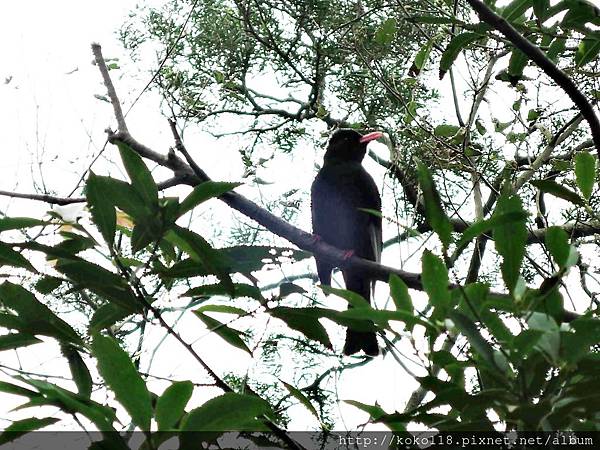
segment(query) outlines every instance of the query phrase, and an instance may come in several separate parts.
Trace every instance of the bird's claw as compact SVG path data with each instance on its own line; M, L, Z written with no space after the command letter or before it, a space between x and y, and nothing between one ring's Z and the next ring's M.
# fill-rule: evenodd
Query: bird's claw
M311 237L310 242L311 245L317 244L318 243L322 241L322 240L321 236L317 234L313 234Z
M343 257L342 255L343 260L347 260L354 256L355 252L354 250L345 250L343 253Z

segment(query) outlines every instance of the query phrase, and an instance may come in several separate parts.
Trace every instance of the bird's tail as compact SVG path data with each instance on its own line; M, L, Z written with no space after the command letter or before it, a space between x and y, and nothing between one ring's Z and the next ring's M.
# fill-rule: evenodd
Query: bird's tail
M376 357L379 353L379 349L375 332L367 331L368 332L353 330L349 328L346 334L346 339L343 351L344 355L351 355L362 350L367 355ZM370 302L371 285L371 281L363 275L350 271L343 271L346 288L363 296L366 300Z
M379 355L379 347L377 341L375 332L361 332L347 329L346 335L346 339L343 351L344 355L351 355L360 351L363 350L365 354L373 357Z

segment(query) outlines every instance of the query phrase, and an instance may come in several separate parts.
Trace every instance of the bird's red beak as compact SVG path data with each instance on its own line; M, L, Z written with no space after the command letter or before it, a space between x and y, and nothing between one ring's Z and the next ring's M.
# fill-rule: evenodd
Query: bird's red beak
M373 140L375 140L383 136L383 132L376 131L367 134L361 137L359 141L361 143L367 143Z

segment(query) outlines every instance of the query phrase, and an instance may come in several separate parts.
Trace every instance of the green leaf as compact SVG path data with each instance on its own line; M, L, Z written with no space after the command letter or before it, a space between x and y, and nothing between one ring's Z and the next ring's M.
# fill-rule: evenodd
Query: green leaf
M328 314L323 316L335 321L339 319L353 319L357 321L361 321L366 324L370 324L370 332L376 329L372 326L371 322L387 328L389 320L404 322L410 330L416 325L421 325L430 330L435 330L434 326L429 322L419 318L413 314L405 311L400 311L378 310L369 307L367 308L351 308L347 310L338 312L335 317ZM357 327L358 330L362 331Z
M575 172L577 185L584 198L589 202L594 187L596 175L596 158L587 151L583 151L576 154L575 159Z
M16 439L28 433L45 427L53 424L59 421L59 419L50 417L42 418L31 417L13 422L3 430L2 434L0 434L0 445L3 445Z
M343 402L353 406L369 414L372 420L376 421L388 414L378 405L369 405L353 400L343 400Z
M295 293L301 294L305 294L306 290L300 286L290 282L284 282L286 283L282 283L279 287L279 298L281 299Z
M232 293L229 288L222 284L215 284L203 285L192 288L185 292L182 296L208 298L219 295L226 296L233 298L246 297L253 298L261 302L265 300L261 293L260 289L254 286L246 284L236 283L233 286L234 288Z
M263 269L265 265L278 266L286 262L293 262L312 257L311 253L300 250L283 247L267 246L254 246L240 245L218 249L218 252L225 258L231 274L237 272L246 274ZM155 271L162 277L181 278L187 278L195 276L203 276L212 274L209 270L196 260L190 258L180 261L169 268L159 267L155 267Z
M184 418L181 431L245 431L264 430L265 427L256 418L268 413L270 408L267 402L256 396L247 395L229 392L208 401L201 406L193 410ZM186 434L181 435L185 438Z
M546 16L546 12L550 6L550 0L533 0L533 9L536 16L538 18L540 22L544 21Z
M38 292L42 294L49 294L60 286L64 281L63 279L51 276L46 276L41 278L36 282L35 287Z
M489 366L499 368L499 367L494 356L494 351L490 344L482 337L474 322L465 315L455 310L453 310L448 313L450 318L461 332L468 340L474 350Z
M89 328L89 334L100 331L113 325L117 322L124 319L133 313L132 312L119 306L114 303L110 303L102 306L95 311L90 321Z
M23 268L35 273L37 273L36 269L32 266L30 262L20 253L14 250L8 245L4 243L0 242L0 265L6 265L14 267Z
M376 32L374 38L375 42L383 46L387 46L393 42L397 29L397 23L396 19L392 18L387 18L381 25Z
M245 351L250 354L252 354L252 352L247 346L240 336L241 332L231 328L217 320L202 313L197 311L194 311L197 317L202 320L202 321L210 331L215 333L228 343L235 347Z
M36 338L32 335L27 333L11 333L0 336L0 351L10 350L31 345L43 342L41 340Z
M418 52L415 57L413 64L409 73L414 76L418 76L428 60L430 55L431 51L436 39L432 38L425 43Z
M476 127L477 130L480 135L483 136L486 134L487 134L487 130L483 124L479 119L476 119L475 123Z
M191 193L183 200L179 207L178 216L181 216L195 207L209 199L221 196L222 195L241 185L241 183L206 181L195 187Z
M199 314L206 312L215 312L227 314L234 314L239 316L246 315L246 311L240 308L229 305L221 305L207 304L209 305L204 305L195 310L194 309L194 313Z
M8 329L15 330L19 331L28 330L27 324L16 315L9 313L0 313L0 327Z
M9 394L27 397L29 398L33 398L39 395L37 392L30 390L15 384L0 381L0 392L8 393Z
M481 34L473 32L465 32L453 37L442 55L440 62L440 79L443 78L444 74L448 71L462 50L472 43L482 38Z
M532 0L513 0L512 2L503 8L501 15L503 18L509 22L512 22L520 18L532 5Z
M561 36L557 36L552 42L546 52L546 56L551 60L556 63L559 57L564 51L566 47L567 39L570 36L566 33Z
M560 227L554 226L547 228L545 235L545 243L547 248L557 265L562 268L566 268L571 252L576 250L571 248L569 241L569 235Z
M533 186L539 189L543 192L548 193L556 197L563 199L572 203L576 205L580 206L584 205L584 201L578 194L563 186L553 181L549 180L534 180L530 182Z
M539 118L540 116L540 111L536 109L530 109L528 112L527 117L527 121L533 121Z
M145 204L140 194L132 186L124 181L104 176L95 176L96 189L100 192L116 206L136 221L152 215L152 210L149 206Z
M575 64L579 67L583 66L595 60L600 52L600 33L589 33L580 43L578 47L577 51L575 55Z
M445 137L451 137L456 135L460 129L460 127L453 125L443 124L435 127L434 131L434 135L436 136Z
M336 295L344 299L351 305L356 308L369 308L369 302L363 297L359 294L350 290L334 288L330 286L324 285L320 285L320 287L326 295L332 294Z
M229 259L217 250L213 249L207 241L201 236L196 233L184 228L175 225L166 235L165 238L186 253L193 259L199 262L211 273L217 276L230 293L234 294L234 288L233 283L229 275Z
M500 342L504 344L506 343L510 344L513 340L513 335L503 321L496 311L491 310L487 308L483 308L480 312L480 317L483 322L491 334Z
M189 381L183 381L181 382L173 382L163 393L158 399L156 405L156 412L155 416L159 431L165 431L173 428L185 413L185 408L193 392L193 384Z
M496 249L502 258L501 270L504 281L511 294L515 287L520 274L521 265L524 255L527 237L526 220L521 220L498 224L493 229L493 236L496 247ZM509 196L503 193L499 199L495 210L493 216L498 216L510 213L525 214L522 207L520 198L517 196Z
M134 227L131 234L131 252L134 254L146 248L146 247L162 237L160 234L158 227L156 227L157 223L148 223L155 221L151 218L150 221L142 220L144 221L138 221Z
M536 346L543 333L542 331L533 329L526 329L519 334L513 338L513 343L511 347L511 352L514 353L516 361L520 361L526 358Z
M560 330L555 320L550 316L546 314L537 312L532 312L527 322L528 325L531 330L538 330L544 332L538 341L537 346L539 348L552 358L553 361L557 361L559 355L560 345Z
M62 345L61 350L63 354L67 359L73 379L78 389L78 393L84 397L90 398L93 385L93 381L88 369L79 352L73 345Z
M2 217L0 220L0 232L17 229L29 228L39 226L47 225L49 222L44 221L32 218L24 217Z
M527 218L529 214L524 211L510 211L512 212L495 214L488 219L474 222L465 230L456 245L458 249L463 246L473 239L492 230L497 227L512 224L516 222L524 222Z
M457 289L452 291L453 298L456 298L455 302L457 302L459 306L459 310L474 320L478 320L477 314L481 314L482 311L489 308L491 306L487 302L489 291L489 286L483 283L476 283L478 282L465 285L463 289Z
M281 382L286 388L291 395L295 398L303 405L319 420L319 416L316 410L307 397L298 389L292 385L287 383L280 379Z
M598 26L598 19L600 16L600 10L591 2L584 0L566 0L564 3L568 6L568 10L562 20L561 25L564 28L568 28L581 29L586 23L591 22Z
M98 177L91 171L85 187L85 193L88 205L94 222L100 231L103 237L109 246L113 243L116 230L116 212L112 202L101 189L101 183L97 183Z
M35 387L43 397L38 397L37 400L46 400L42 404L58 406L64 411L70 413L79 413L91 421L99 431L115 431L111 424L116 420L115 411L108 407L95 402L46 381L21 377L17 377L17 379L30 385Z
M442 207L439 195L436 188L430 171L420 160L417 165L418 167L418 179L423 193L425 212L428 223L437 234L444 247L447 248L452 241L452 226Z
M279 306L268 310L269 314L284 321L289 327L303 334L310 339L318 341L329 349L333 349L327 333L325 329L319 320L321 310L317 308L294 308Z
M414 309L413 305L412 300L409 293L408 288L404 281L397 275L392 273L390 276L388 281L390 290L390 294L398 311L404 311L414 315Z
M132 313L143 311L143 305L136 297L128 284L120 276L105 269L97 265L78 259L60 259L55 266L56 269L78 284L114 303L120 307Z
M507 72L511 80L517 80L522 78L523 72L528 62L529 58L522 51L518 49L514 49L512 53L510 58L508 67Z
M429 298L430 303L438 310L445 311L451 306L451 296L448 287L449 282L447 269L443 261L428 250L425 250L422 257L422 279L423 287Z
M4 306L16 312L19 318L31 334L40 334L56 338L62 342L69 342L78 345L83 345L83 341L70 325L57 316L46 306L42 303L30 292L18 285L9 282L5 282L0 285L0 300Z
M98 370L109 388L114 392L115 396L131 417L134 423L143 431L149 430L152 414L151 397L145 383L139 374L129 356L118 344L113 338L103 336L97 333L93 337L91 348L92 354L97 358Z
M150 172L140 156L135 152L126 144L121 142L117 142L120 154L126 170L131 181L133 187L147 205L152 209L158 207L158 188Z

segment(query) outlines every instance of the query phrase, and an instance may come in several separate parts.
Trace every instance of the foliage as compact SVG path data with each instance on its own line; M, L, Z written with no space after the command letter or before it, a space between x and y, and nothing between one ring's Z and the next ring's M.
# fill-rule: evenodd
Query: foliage
M418 244L422 270L417 282L394 273L388 278L392 307L371 306L356 294L333 288L322 289L353 304L347 311L323 306L311 283L283 281L261 290L260 278L271 267L301 261L311 255L303 251L262 241L223 247L211 244L210 223L190 228L180 224L197 207L238 187L237 183L204 181L183 199L163 196L146 162L127 144L119 144L119 154L129 182L90 172L85 190L90 219L54 233L63 240L55 245L36 239L0 241L0 261L15 274L28 273L29 285L5 281L0 287L0 326L11 331L0 338L0 351L37 345L41 337L59 342L77 391L26 374L14 375L14 383L0 382L0 391L24 398L23 409L51 405L65 413L83 417L101 431L112 449L127 445L115 431L116 411L93 399L94 370L137 428L145 431L149 449L160 443L151 419L161 432L196 431L203 440L214 441L223 430L264 431L286 426L291 405L301 405L324 429L336 424L332 411L332 374L370 363L370 359L339 359L335 352L338 326L376 332L386 340L386 354L402 359L401 346L414 345L423 359L415 374L422 396L400 413L349 399L347 403L369 414L371 421L401 432L414 422L436 430L600 430L598 382L600 326L597 316L598 283L591 281L598 267L597 163L579 113L557 96L528 58L460 2L403 2L314 0L224 1L190 1L172 0L162 9L142 9L122 31L122 39L134 55L148 42L159 42L170 52L154 83L177 119L197 121L205 130L226 129L232 116L238 128L223 133L242 133L250 144L239 153L249 170L265 163L252 155L257 144L282 149L272 157L284 158L317 130L338 126L385 129L390 139L388 161L375 154L372 158L388 170L389 184L405 193L392 199L415 223L393 237L386 246ZM562 0L556 3L516 0L501 8L487 3L569 74L587 98L599 98L597 65L600 13L586 0ZM150 391L137 357L126 352L126 335L140 332L153 321L186 347L190 360L201 364L219 395L194 408L187 405L202 388L187 381L173 381L160 396ZM263 363L275 381L269 382L228 374L220 378L162 317L168 308L159 300L171 292L193 299L185 306L226 345ZM463 87L471 103L455 102L454 119L439 110L436 75L459 97L461 93L455 72L468 71ZM80 302L91 317L82 331L45 304L48 298ZM2 218L0 231L68 225L58 219ZM55 423L55 418L31 418L13 423L14 436ZM42 274L31 255L42 255L55 264L52 273ZM261 76L278 82L277 92L259 90ZM279 331L262 334L260 320L279 323ZM297 363L293 381L283 375L282 367ZM421 307L415 288L425 291L429 306ZM571 295L589 300L567 306L565 298ZM182 449L194 444L190 433L183 434ZM480 106L486 101L493 103L487 114ZM502 91L504 105L492 92Z

